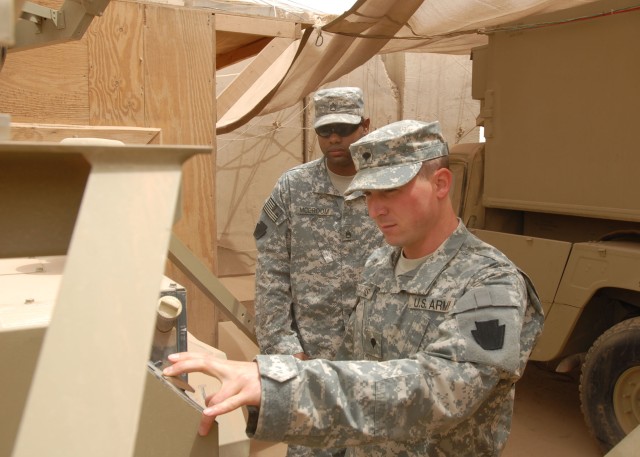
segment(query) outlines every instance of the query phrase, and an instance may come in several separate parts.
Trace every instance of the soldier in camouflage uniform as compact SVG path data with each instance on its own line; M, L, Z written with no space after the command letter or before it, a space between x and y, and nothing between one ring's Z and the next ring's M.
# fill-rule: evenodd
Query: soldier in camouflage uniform
M321 90L314 94L315 127L323 158L293 168L281 176L264 206L254 233L258 250L256 273L256 334L262 354L290 354L302 359L314 358L333 359L345 335L345 326L356 303L356 284L368 255L383 243L383 237L367 214L366 201L361 191L344 198L343 194L356 172L349 150L349 145L367 133L370 120L364 118L363 91L354 87L340 87ZM290 446L287 455L291 457L334 455L326 451Z
M502 253L472 235L455 215L449 197L453 177L448 168L448 153L437 122L400 121L373 132L350 147L358 172L347 192L365 190L369 212L390 245L376 250L367 261L358 290L358 302L337 361L314 360L303 362L287 356L258 356L255 363L217 362L206 356L186 354L171 356L176 365L168 374L203 371L222 379L226 392L211 397L204 412L200 432L206 432L214 417L242 405L252 405L247 431L256 438L325 447L348 446L347 456L420 456L459 457L499 456L510 430L515 383L521 375L543 324L542 307L530 281Z

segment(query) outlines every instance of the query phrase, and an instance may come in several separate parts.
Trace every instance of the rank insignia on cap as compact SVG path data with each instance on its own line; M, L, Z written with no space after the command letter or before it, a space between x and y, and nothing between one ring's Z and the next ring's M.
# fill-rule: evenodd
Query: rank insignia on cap
M497 350L502 349L504 343L505 325L499 325L499 320L496 319L492 320L479 322L475 321L476 329L471 331L474 339L484 350Z
M337 105L335 103L331 103L329 109L331 111L336 111L337 109Z

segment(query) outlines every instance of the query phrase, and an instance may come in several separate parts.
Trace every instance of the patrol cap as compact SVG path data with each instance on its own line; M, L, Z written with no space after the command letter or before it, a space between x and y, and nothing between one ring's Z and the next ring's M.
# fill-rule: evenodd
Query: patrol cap
M349 194L359 190L378 190L391 189L403 186L416 176L422 165L422 162L448 155L448 148L442 136L440 125L438 121L428 123L414 120L402 120L382 127L363 137L350 145L350 150L357 172L345 194Z
M316 92L313 97L315 109L315 118L314 129L324 125L339 123L356 124L360 124L361 120L364 115L364 108L363 93L361 89L356 87L340 87L336 88L323 89Z

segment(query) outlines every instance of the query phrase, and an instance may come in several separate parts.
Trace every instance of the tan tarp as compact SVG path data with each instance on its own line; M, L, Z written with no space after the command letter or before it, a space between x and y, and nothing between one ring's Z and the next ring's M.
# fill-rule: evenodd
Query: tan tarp
M246 123L251 117L275 112L291 106L316 89L348 73L379 53L407 51L459 54L468 54L471 48L484 44L491 29L533 15L551 12L595 1L591 0L406 0L393 2L386 0L359 0L343 15L322 27L307 30L301 39L293 42L270 66L255 83L240 96L235 104L217 121L217 133L227 133Z

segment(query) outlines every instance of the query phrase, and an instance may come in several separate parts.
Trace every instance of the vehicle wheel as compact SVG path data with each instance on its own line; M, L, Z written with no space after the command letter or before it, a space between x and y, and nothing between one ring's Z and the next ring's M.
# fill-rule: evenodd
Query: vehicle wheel
M640 316L622 322L610 328L598 338L588 352L583 365L580 383L580 391L581 409L588 427L606 453L640 423Z

